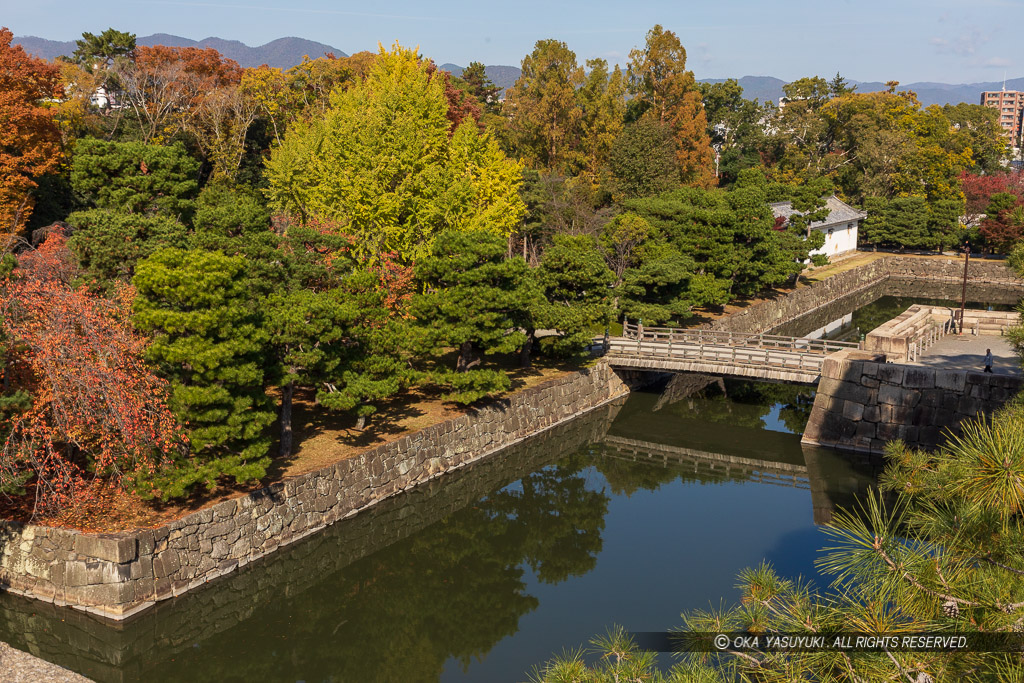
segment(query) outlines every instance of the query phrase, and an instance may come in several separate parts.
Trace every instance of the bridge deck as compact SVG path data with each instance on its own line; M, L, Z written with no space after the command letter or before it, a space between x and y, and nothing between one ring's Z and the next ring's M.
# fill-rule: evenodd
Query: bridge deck
M651 370L698 372L739 376L774 381L814 384L818 381L825 355L839 350L860 347L855 343L766 335L756 335L710 330L680 330L668 328L647 328L625 323L624 336L610 339L607 357L612 366Z

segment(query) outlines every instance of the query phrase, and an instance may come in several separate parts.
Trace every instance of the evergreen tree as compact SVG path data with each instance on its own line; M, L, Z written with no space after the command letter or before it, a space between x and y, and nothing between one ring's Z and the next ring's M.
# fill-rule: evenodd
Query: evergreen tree
M618 289L620 311L631 320L641 320L648 325L672 324L692 316L695 307L713 304L721 304L728 300L725 284L712 275L700 273L693 259L666 245L659 245L648 248L639 264L625 272L622 283Z
M86 206L114 211L135 213L158 212L178 219L185 223L190 222L198 187L199 163L190 157L182 145L167 146L149 145L137 142L107 142L92 138L83 138L76 142L71 169L71 184L77 198Z
M426 291L413 300L412 313L423 331L425 344L437 355L450 347L458 351L455 373L439 373L434 379L451 387L450 399L467 404L486 395L508 390L510 384L507 375L501 371L477 369L476 350L488 354L512 352L524 344L526 337L518 328L528 315L533 294L527 279L527 265L521 257L506 258L507 245L501 237L487 231L447 231L438 236L429 255L415 265L415 275Z
M623 121L626 108L626 84L621 69L617 66L609 73L607 62L602 59L587 60L588 75L576 95L582 112L581 122L583 171L596 181L607 162L611 151L623 127Z
M466 83L470 93L490 112L497 110L500 88L492 83L486 73L486 67L481 62L473 61L463 70L459 78Z
M596 328L607 324L611 317L611 285L615 276L605 263L594 239L589 236L556 235L552 246L544 252L535 275L541 290L540 306L534 317L539 328L558 330L559 336L554 343L556 352L563 354L578 353L590 343Z
M226 475L240 482L260 479L266 471L270 441L265 432L274 417L265 388L264 363L268 335L261 327L246 275L247 264L243 258L198 250L162 249L138 264L133 282L138 292L135 304L135 324L152 336L147 357L172 384L171 407L182 424L187 426L194 458L159 476L156 484L166 496L180 496L199 483L212 488L219 476Z
M188 241L187 228L174 218L158 214L151 215L100 209L74 212L66 219L75 230L67 245L77 256L83 277L93 289L105 290L118 281L129 281L134 274L136 264L161 248L168 247L185 248Z
M678 187L680 183L676 163L676 144L671 127L646 117L625 127L616 139L609 153L608 162L609 179L607 184L613 198L617 201L653 196Z
M578 64L575 53L563 42L550 39L537 41L533 51L522 60L520 77L506 93L508 124L516 152L531 167L566 175L574 174L578 167L581 123L583 113L578 104L576 91L584 83L584 71Z
M118 57L132 57L136 48L136 35L109 28L97 35L87 32L82 33L82 38L76 41L76 49L71 57L74 61L91 71L97 67L104 69L109 68Z
M686 52L675 34L656 24L647 34L644 48L631 50L628 72L630 91L634 96L633 117L646 116L658 122L672 127L676 143L676 160L680 181L688 185L707 187L714 185L713 158L710 140L707 133L707 121L700 94L692 72L686 69Z
M941 245L944 240L942 234L933 230L934 223L930 219L930 214L927 200L923 197L910 196L886 200L882 198L870 198L865 201L865 209L868 214L859 234L860 241L871 244L901 247L916 249L933 249Z

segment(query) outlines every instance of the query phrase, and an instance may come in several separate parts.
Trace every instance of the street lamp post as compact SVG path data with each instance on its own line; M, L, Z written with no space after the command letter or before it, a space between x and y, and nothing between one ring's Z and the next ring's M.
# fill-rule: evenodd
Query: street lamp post
M968 272L968 266L970 255L970 251L969 242L965 242L964 249L965 260L964 265L964 270L962 288L962 292L959 327L959 335L963 336L966 297L966 292Z

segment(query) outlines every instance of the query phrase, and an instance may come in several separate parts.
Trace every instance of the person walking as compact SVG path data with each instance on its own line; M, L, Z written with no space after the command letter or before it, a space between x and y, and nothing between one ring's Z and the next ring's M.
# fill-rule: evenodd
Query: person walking
M984 358L984 373L992 373L993 357L991 349L987 349Z

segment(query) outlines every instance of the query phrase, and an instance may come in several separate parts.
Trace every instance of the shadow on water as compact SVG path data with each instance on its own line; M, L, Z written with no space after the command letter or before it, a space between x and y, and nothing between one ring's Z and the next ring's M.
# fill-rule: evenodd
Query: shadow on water
M740 508L754 495L767 484L772 491L793 490L784 500L806 522L787 522L787 529L767 529L771 558L793 574L811 572L810 558L820 542L809 522L827 522L836 504L851 502L873 482L876 465L851 462L835 452L800 447L799 440L814 395L811 388L712 379L680 381L666 394L640 392L508 449L497 456L393 498L206 587L159 605L127 622L113 624L70 610L9 595L0 595L0 640L100 681L347 680L372 681L421 681L491 675L473 668L501 643L519 632L544 599L557 604L550 587L599 580L598 561L609 567L637 564L629 552L613 557L605 543L633 535L630 524L652 525L645 508L621 515L633 503L680 511L678 504L702 505L703 495L712 494L717 506ZM741 570L750 559L704 560L705 548L694 548L706 574L719 582ZM708 537L694 542L714 544L735 520L724 519L696 530ZM665 602L661 586L636 586L634 600ZM557 627L534 625L532 638L559 643ZM718 599L719 589L697 583L687 587L703 600ZM528 655L506 674L517 680L538 660ZM601 611L597 624L611 624L619 615Z

